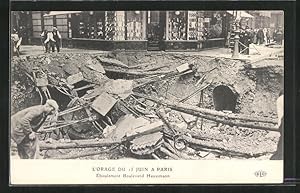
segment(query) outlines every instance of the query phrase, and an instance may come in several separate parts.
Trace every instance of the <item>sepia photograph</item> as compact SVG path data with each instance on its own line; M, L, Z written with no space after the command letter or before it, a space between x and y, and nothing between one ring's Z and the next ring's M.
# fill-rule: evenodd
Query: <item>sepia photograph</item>
M147 11L143 10L121 11L25 11L11 11L10 20L11 47L10 81L10 160L70 160L121 160L129 162L139 160L192 160L196 161L237 160L283 160L283 141L284 57L284 12L279 10L183 10ZM119 170L102 166L93 168L97 171ZM172 172L173 167L155 168L160 172ZM255 172L254 177L266 175L263 169ZM135 172L148 171L148 167L135 168Z

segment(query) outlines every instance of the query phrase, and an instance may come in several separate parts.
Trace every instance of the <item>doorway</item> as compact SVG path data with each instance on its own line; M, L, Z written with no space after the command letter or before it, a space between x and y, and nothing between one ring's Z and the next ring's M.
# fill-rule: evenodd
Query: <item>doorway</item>
M163 41L165 31L166 19L166 12L164 11L148 11L147 14L147 41L148 39L147 49L150 51L155 51L164 50Z

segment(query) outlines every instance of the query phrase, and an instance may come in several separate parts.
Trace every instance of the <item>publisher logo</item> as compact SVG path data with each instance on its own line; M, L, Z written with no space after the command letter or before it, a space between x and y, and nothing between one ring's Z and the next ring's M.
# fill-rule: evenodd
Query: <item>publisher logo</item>
M257 177L265 177L267 174L267 172L262 170L259 170L257 171L253 174Z

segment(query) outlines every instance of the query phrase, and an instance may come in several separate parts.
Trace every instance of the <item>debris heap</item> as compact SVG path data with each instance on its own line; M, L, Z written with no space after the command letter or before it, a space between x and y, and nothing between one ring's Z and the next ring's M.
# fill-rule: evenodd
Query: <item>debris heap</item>
M254 75L262 71L254 71L240 64L234 63L224 71L223 67L226 62L219 59L205 59L202 63L190 62L181 62L177 63L148 61L135 64L128 64L116 59L121 56L76 54L55 54L51 55L30 56L12 59L12 114L19 110L32 105L41 104L51 97L61 105L58 117L54 124L51 119L38 131L40 135L42 152L45 158L60 159L117 159L127 157L150 159L185 159L254 158L268 156L275 150L279 134L276 127L276 113L267 116L260 113L246 114L242 105L244 96L248 102L255 89L255 81L261 81ZM208 92L213 93L215 88L220 87L219 92L229 89L238 100L233 102L226 100L226 106L213 97L207 98ZM191 92L178 95L172 93L172 88L176 87L176 81L183 82L186 86L193 85ZM231 68L239 76L233 81ZM249 82L239 77L242 72L246 78ZM212 100L217 108L212 108ZM202 65L207 62L212 65ZM224 99L228 95L222 95Z

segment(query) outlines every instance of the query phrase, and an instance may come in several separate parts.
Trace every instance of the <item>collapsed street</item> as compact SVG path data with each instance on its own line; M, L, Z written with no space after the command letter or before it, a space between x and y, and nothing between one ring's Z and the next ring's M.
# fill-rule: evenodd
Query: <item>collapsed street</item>
M278 54L272 58L266 58L254 63L244 60L235 60L221 57L203 56L188 53L134 52L115 51L101 54L93 53L61 53L30 55L11 58L11 115L32 105L44 104L48 98L56 100L59 105L58 120L53 124L45 124L39 131L41 154L44 159L268 159L275 152L280 133L277 130L276 98L281 87L284 72L282 55ZM12 147L12 155L16 154Z

